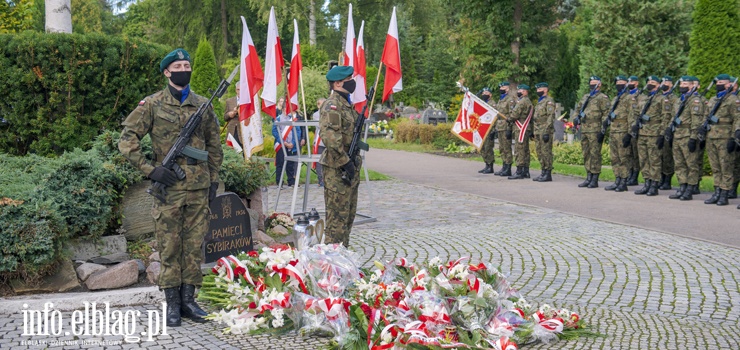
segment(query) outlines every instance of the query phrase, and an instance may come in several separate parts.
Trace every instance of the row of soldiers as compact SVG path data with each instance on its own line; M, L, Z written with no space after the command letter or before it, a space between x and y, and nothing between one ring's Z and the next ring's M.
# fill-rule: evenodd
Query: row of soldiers
M728 199L737 198L738 183L740 179L740 99L737 95L737 79L726 74L719 74L704 92L696 76L682 76L675 86L672 77L648 76L641 90L639 77L616 76L614 83L618 94L611 100L601 90L602 81L597 75L589 78L590 92L584 95L577 106L573 123L580 127L582 148L587 177L578 187L597 188L601 167L601 147L608 133L611 162L616 179L615 183L606 187L607 191L626 192L628 186L635 186L640 172L645 180L644 186L633 193L638 195L657 196L660 190L670 190L674 173L681 186L668 198L689 201L699 190L705 150L712 169L715 191L705 204L728 205ZM552 139L555 104L549 96L547 83L536 84L539 101L534 108L527 96L529 87L523 84L517 86L517 97L509 95L509 83L503 82L498 85L501 96L495 108L505 115L496 122L496 132L484 142L482 154L487 166L479 172L506 176L510 179L529 178L529 143L524 136L534 138L538 156L542 164L542 173L535 181L552 181ZM499 148L504 165L500 171L493 172L493 137L499 137ZM511 174L512 156L510 144L512 139L516 140L515 145L517 170ZM702 96L714 85L717 94L708 100ZM491 96L484 90L482 94L484 101ZM673 93L678 87L679 95Z

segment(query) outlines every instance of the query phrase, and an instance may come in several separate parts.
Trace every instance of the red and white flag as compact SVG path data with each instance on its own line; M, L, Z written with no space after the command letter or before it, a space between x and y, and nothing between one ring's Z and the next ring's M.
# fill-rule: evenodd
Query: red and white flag
M366 93L366 64L364 42L363 37L364 25L364 21L362 21L358 37L356 52L356 57L354 70L355 74L354 78L356 82L356 88L352 96L352 100L358 113L361 113L363 108L367 104ZM368 112L367 110L365 115L366 117Z
M242 15L243 31L240 58L240 79L239 84L240 92L238 98L241 144L244 145L246 158L263 149L262 120L259 108L259 99L258 94L263 85L264 76L258 55L245 20Z
M475 147L480 150L486 137L487 137L498 116L498 111L467 90L461 105L461 109L456 119L452 129L453 133L465 142Z
M390 94L398 92L402 90L402 77L399 40L396 13L396 9L394 6L381 60L381 61L386 67L383 96L382 97L383 102L387 100Z
M315 136L313 146L312 154L319 154L319 146L321 145L320 130L319 128L316 128ZM314 162L312 164L312 168L315 169L317 164L318 163Z
M298 110L298 93L300 80L300 76L302 73L302 62L300 50L298 27L296 18L294 21L294 35L289 75L287 91L288 91L289 103L286 104L287 113Z
M347 29L345 38L345 42L344 53L342 63L343 66L350 66L354 67L354 64L356 52L355 50L356 46L354 27L352 13L352 5L350 2L348 16Z
M284 61L275 16L274 8L272 6L269 17L265 63L265 72L264 87L260 97L263 99L262 109L265 113L275 118L276 116L277 92L277 87L282 81L282 70L284 66Z
M226 141L227 146L228 146L234 149L237 153L241 153L243 150L242 146L240 144L234 136L230 133L228 133Z

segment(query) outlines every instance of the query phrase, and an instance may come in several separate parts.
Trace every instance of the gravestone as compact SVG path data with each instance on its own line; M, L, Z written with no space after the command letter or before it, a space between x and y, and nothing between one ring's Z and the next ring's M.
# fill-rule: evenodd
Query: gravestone
M227 192L218 195L212 203L210 207L211 211L209 231L206 233L203 245L204 263L206 264L214 262L223 257L253 250L252 233L249 214L241 199L235 193Z

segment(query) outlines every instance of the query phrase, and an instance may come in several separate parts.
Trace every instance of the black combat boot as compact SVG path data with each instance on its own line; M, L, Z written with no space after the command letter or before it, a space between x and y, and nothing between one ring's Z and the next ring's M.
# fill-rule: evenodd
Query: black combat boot
M523 179L523 167L519 166L516 167L516 171L513 175L506 177L510 180L515 179Z
M552 180L551 169L547 169L549 170L545 170L545 172L543 176L541 176L541 178L536 181L541 182L551 182Z
M616 177L614 184L605 187L606 192L607 191L615 191L621 181L621 177Z
M684 184L686 183L682 184L681 184L679 188L675 194L671 195L669 195L669 199L678 199L682 197L683 193L687 190L688 184Z
M541 171L540 175L534 178L532 178L532 181L539 182L545 176L546 172L546 170L545 169L541 169Z
M587 186L589 188L598 188L598 180L600 173L594 173L596 174L592 174L592 176L591 180Z
M688 185L686 189L682 194L679 199L682 201L686 201L694 199L693 198L693 194L692 196L693 190L693 188L697 185Z
M648 196L657 196L659 193L658 188L659 190L660 183L656 180L652 181L651 180L651 184L646 194Z
M659 189L662 190L670 190L672 189L671 182L673 175L674 174L667 174L663 180Z
M494 163L486 163L486 168L483 169L482 174L490 174L494 173L493 164Z
M583 187L587 187L591 181L593 174L589 172L588 171L586 179L581 183L578 186L578 187L583 188Z
M697 195L701 193L700 190L700 186L701 180L694 186L692 190L692 195Z
M524 166L522 172L522 178L530 178L529 166Z
M632 169L631 171L630 169L630 174L627 180L627 186L636 186L638 185L638 181L639 171L637 170Z
M512 176L511 169L512 164L505 164L504 163L503 168L500 173L499 176Z
M628 191L627 184L627 179L625 178L621 178L621 180L617 185L617 189L616 187L615 192L624 192Z
M737 198L737 194L738 186L740 183L740 182L736 181L732 184L732 188L729 190L728 194L728 198L731 199L735 199Z
M718 201L717 200L716 205L721 206L729 205L728 204L728 190L721 190L720 193Z
M166 304L167 304L166 325L169 327L177 327L181 326L181 315L180 311L181 307L181 303L180 288L175 287L164 289Z
M703 202L706 204L715 204L718 202L721 190L718 186L713 187L715 188L714 194L708 199Z
M634 193L637 195L643 195L647 193L651 185L652 181L646 178L643 188L640 189L635 191Z
M489 166L488 167L488 163L485 163L485 167L482 169L478 171L478 173L482 173L487 170Z
M180 289L180 295L182 300L180 310L183 317L188 318L195 322L200 323L204 323L208 321L204 318L207 314L205 311L201 309L194 299L195 285L183 284Z

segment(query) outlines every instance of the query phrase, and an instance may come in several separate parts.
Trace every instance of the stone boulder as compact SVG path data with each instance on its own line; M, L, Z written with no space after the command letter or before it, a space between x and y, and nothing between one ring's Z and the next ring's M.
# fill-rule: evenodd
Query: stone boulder
M148 258L148 262L149 260L150 264L153 262L160 262L160 253L158 252L153 252Z
M60 265L60 267L58 271L52 275L44 277L41 281L30 282L25 280L19 279L13 280L9 283L16 294L30 293L67 292L80 286L74 266L71 260L65 260Z
M70 240L68 247L72 255L71 260L81 260L85 261L98 256L120 253L125 253L127 248L126 241L126 237L123 235L117 235L113 236L105 236L93 241L82 239Z
M99 271L107 269L102 265L91 263L86 262L79 266L76 270L77 275L80 281L85 282L89 276Z
M161 268L161 264L157 261L152 261L146 271L147 275L147 280L151 283L155 285L157 285L160 272Z
M90 262L97 264L102 264L106 265L117 264L126 261L130 259L128 253L123 252L121 253L117 253L106 255L101 256L97 256L88 260Z
M138 282L139 269L136 260L129 260L115 265L109 268L97 272L88 277L85 283L88 289L93 290L121 288L132 285Z

